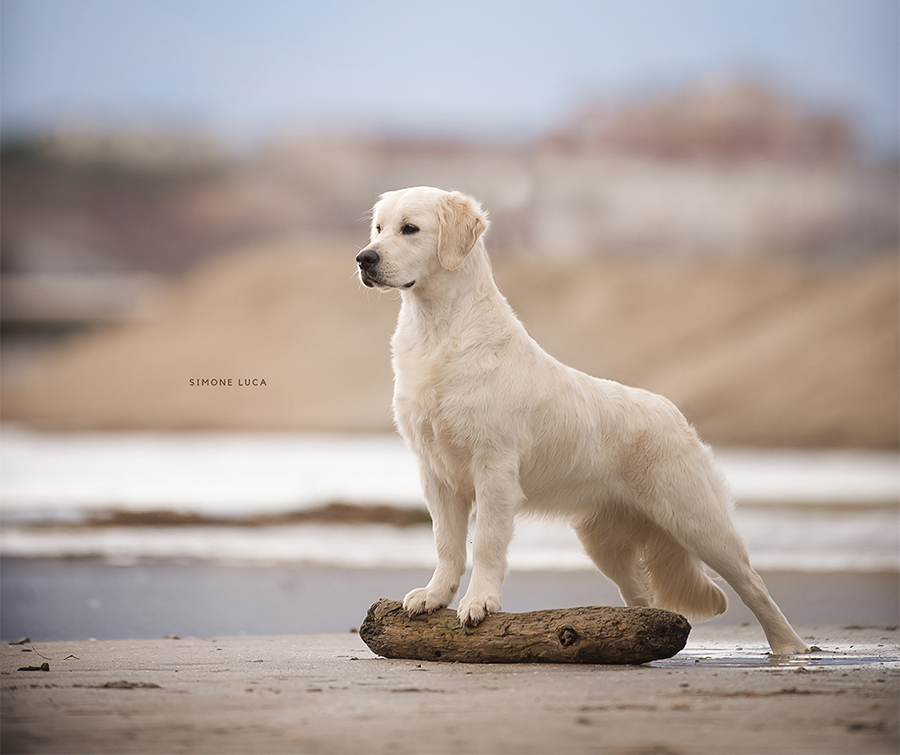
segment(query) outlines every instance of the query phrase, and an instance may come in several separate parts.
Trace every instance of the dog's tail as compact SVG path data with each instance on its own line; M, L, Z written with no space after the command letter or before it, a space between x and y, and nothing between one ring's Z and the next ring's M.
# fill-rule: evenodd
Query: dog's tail
M705 565L662 530L651 533L644 544L642 561L653 596L652 606L681 613L691 621L703 621L725 612L727 608L727 597L721 588L714 583Z

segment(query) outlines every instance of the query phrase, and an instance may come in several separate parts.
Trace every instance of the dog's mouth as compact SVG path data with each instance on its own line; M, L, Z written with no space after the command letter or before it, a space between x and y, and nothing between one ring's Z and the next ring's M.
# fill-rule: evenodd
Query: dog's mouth
M413 287L416 282L415 280L405 284L399 285L387 283L370 274L363 270L360 270L360 279L365 286L370 288L374 287L386 289L396 288L399 289L409 289Z

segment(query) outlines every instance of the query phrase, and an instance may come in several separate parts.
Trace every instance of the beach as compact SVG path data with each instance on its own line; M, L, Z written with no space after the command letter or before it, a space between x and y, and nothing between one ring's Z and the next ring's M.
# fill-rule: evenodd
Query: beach
M900 191L896 109L897 5L886 0L813 2L483 4L175 3L48 3L1 0L4 30L0 308L0 755L359 753L710 755L900 754ZM445 662L485 626L456 629L452 613L431 617L443 638L416 640L433 662L378 657L367 645L370 607L428 584L437 562L433 512L444 566L464 573L446 608L487 592L495 614L603 606L543 627L533 646L519 619L500 617L506 665ZM454 327L469 305L438 307L442 284L465 283L474 263L497 282L489 297L577 381L569 411L538 385L500 423L504 350L485 317L467 335ZM589 557L573 526L630 600L688 609L683 565L708 570L727 598L672 657L637 665L521 663L515 647L553 645L583 660L587 644L610 648L661 641L687 618L624 610L619 589ZM407 381L433 404L437 456L468 468L450 487L469 515L465 549L459 516L448 549L430 468L400 438L392 405ZM440 187L479 206L462 215L410 205L389 223L378 197L416 185ZM774 657L757 618L712 567L728 575L771 629L779 608L811 652ZM439 420L465 391L455 378L483 383L478 401L462 400L476 423L444 433ZM677 440L703 438L731 489L681 457ZM500 492L480 483L500 446L517 449L518 468ZM391 238L432 262L403 272ZM401 363L406 344L429 356L416 370ZM367 256L396 287L369 285ZM572 440L553 449L540 430L553 425Z
M435 548L408 451L390 436L309 436L293 434L37 433L6 427L0 452L5 481L0 502L0 642L3 753L656 753L894 753L898 750L900 585L897 514L898 466L895 452L721 450L719 456L739 500L734 520L775 600L815 652L787 659L770 656L758 623L726 585L730 608L722 616L693 628L686 648L672 658L637 667L443 664L377 658L355 634L371 604L381 597L397 598L429 579ZM615 586L593 568L567 527L528 519L518 523L503 598L505 612L583 605L622 605Z
M898 745L898 627L798 627L803 637L814 637L818 649L808 656L769 657L758 627L695 628L685 649L673 658L639 666L445 664L374 657L356 634L64 642L2 646L3 753L372 753L622 753L668 755L695 753L896 753ZM49 671L19 670L46 663Z

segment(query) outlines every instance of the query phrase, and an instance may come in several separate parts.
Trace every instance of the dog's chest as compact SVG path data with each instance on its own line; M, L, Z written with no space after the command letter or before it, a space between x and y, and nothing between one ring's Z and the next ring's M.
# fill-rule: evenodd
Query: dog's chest
M394 354L393 363L395 376L394 383L394 409L397 421L403 425L436 421L444 409L443 389L447 367L447 357L439 350L432 351L407 349L397 349Z
M502 345L509 340L502 329L484 326L489 317L462 317L458 312L454 319L441 322L424 321L405 302L392 343L392 361L395 375L393 409L395 421L401 433L419 456L444 460L448 468L442 473L454 478L451 469L462 470L481 446L492 443L491 433L495 424L485 417L485 412L504 400L498 387L501 382Z
M468 423L466 380L460 380L459 355L446 345L433 348L395 349L393 361L395 374L393 407L395 420L401 432L418 452L434 451L435 446L458 446L461 438L467 435L465 427Z

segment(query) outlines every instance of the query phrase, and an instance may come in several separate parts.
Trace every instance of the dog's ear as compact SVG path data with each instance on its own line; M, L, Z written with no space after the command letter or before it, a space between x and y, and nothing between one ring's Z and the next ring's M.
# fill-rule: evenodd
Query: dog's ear
M439 229L438 244L438 258L442 266L448 270L454 270L460 265L475 245L479 238L487 229L489 221L486 213L476 201L458 192L450 192L440 199L438 210Z

